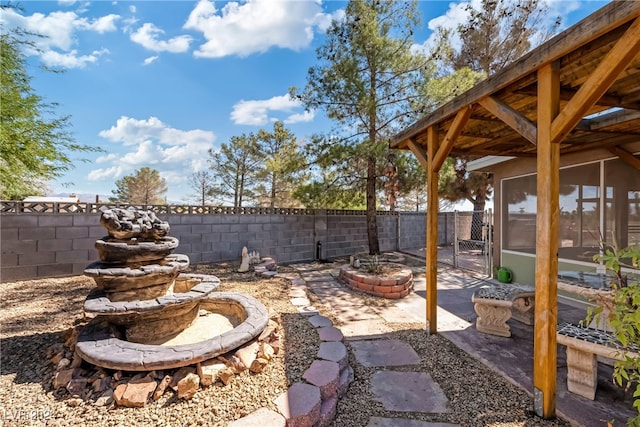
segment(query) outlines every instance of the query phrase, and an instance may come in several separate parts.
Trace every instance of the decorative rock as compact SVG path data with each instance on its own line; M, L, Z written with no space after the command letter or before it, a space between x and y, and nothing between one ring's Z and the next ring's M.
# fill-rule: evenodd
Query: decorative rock
M70 363L71 363L69 359L65 358L62 358L57 364L56 368L57 370L61 370L66 368L69 367Z
M260 373L267 366L268 362L269 361L265 359L260 357L255 359L252 363L250 367L250 371L254 373Z
M342 370L340 376L340 380L337 393L338 397L341 398L345 395L351 382L353 381L354 377L354 371L349 365L346 369Z
M169 232L170 228L168 223L157 218L154 212L150 210L138 210L134 208L125 209L121 208L103 209L100 219L100 224L106 228L110 236L119 239L141 238L139 240L148 240L152 241L165 236Z
M66 387L72 380L75 369L64 369L55 373L53 381L53 386L54 390L62 387Z
M64 341L64 346L68 348L72 353L75 349L75 345L77 341L78 335L78 333L77 328L70 328L64 332L62 338Z
M238 374L246 370L247 368L237 356L234 355L227 359L221 356L218 358L225 363L227 367L231 369L231 370L234 374Z
M178 398L185 399L187 400L192 398L198 390L200 382L200 378L197 374L193 373L189 373L183 378L178 382Z
M267 326L258 337L258 341L264 341L270 338L276 338L277 336L278 325L275 321L270 319Z
M55 365L58 365L60 361L64 358L64 350L54 354L50 359L51 363Z
M337 408L338 398L333 396L323 401L321 407L320 416L319 427L328 427L331 423L335 417Z
M71 368L78 368L80 367L82 363L82 359L78 352L74 352L73 358L70 365L68 366ZM75 343L74 346L75 348Z
M57 364L57 363L63 356L64 350L65 352L64 345L65 344L57 342L59 343L55 343L48 347L45 353L45 357L51 360L51 361L53 364ZM56 356L58 356L59 354L59 359L55 362L51 359Z
M306 298L294 298L290 299L291 304L295 306L306 306L310 305L310 301Z
M226 385L230 383L234 376L234 372L228 367L226 367L220 371L219 372L218 376L221 381Z
M104 406L109 405L114 402L114 390L112 389L108 389L95 401L94 405L97 406Z
M338 342L343 340L343 336L342 332L338 329L332 326L324 327L318 329L319 337L321 341L330 342Z
M67 391L72 395L80 395L84 392L87 385L87 379L85 378L75 378L70 381L66 386Z
M92 388L95 393L99 393L103 392L111 387L111 379L110 377L106 377L104 378L99 378L93 381L92 386Z
M317 356L320 360L321 359L338 363L341 371L345 369L348 365L348 355L346 347L342 342L321 342L319 348Z
M333 322L328 318L324 316L319 315L315 315L308 318L308 320L313 326L317 328L322 327L333 326Z
M126 383L120 383L115 387L113 396L116 403L116 404L121 405L122 399L122 397L125 391L126 391L127 385Z
M309 305L307 306L303 306L305 307L299 306L297 308L299 313L306 317L317 315L319 314L318 310L313 306Z
M267 278L271 278L277 275L277 272L275 271L265 271L261 273L260 272L260 277Z
M66 404L71 407L76 407L81 406L84 402L82 398L71 398L66 401Z
M268 344L273 348L275 355L279 354L281 347L282 349L282 344L280 340L279 339L277 340L272 341Z
M251 367L252 363L256 358L260 347L258 343L255 341L237 350L235 354L240 360L245 367Z
M286 423L287 427L304 427L316 425L320 418L321 400L320 389L316 386L300 383L294 383L288 390L280 395L274 402L280 412L286 419Z
M258 353L258 358L262 358L268 361L272 359L274 357L275 353L274 347L267 343L261 343L259 352Z
M339 382L339 367L337 363L323 360L315 360L303 375L302 378L311 384L320 388L321 397L323 401L331 397L336 395Z
M157 384L151 375L142 376L142 373L132 378L126 385L126 387L120 399L117 403L122 406L131 407L143 407L155 391Z
M178 389L178 383L189 374L196 373L196 368L191 366L186 366L188 367L183 367L176 371L174 375L170 384L170 387L175 391L179 390Z
M169 375L165 375L156 388L153 395L153 400L156 401L160 399L171 382L173 378Z
M280 414L266 408L261 408L238 420L231 422L227 427L262 427L266 426L273 427L285 427L286 423L285 418Z
M210 359L196 365L197 369L198 376L200 377L200 384L205 387L210 386L215 383L218 378L219 374L221 370L225 369L226 365L222 363L217 359Z

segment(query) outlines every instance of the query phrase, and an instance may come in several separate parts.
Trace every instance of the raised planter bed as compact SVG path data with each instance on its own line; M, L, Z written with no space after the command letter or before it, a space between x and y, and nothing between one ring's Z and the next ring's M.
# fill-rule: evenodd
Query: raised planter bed
M374 296L391 299L397 299L405 297L410 293L413 288L413 274L410 268L400 264L390 263L386 263L385 267L394 269L391 273L384 273L380 274L370 273L363 269L354 267L348 264L341 267L338 279L340 282L353 289L361 291Z

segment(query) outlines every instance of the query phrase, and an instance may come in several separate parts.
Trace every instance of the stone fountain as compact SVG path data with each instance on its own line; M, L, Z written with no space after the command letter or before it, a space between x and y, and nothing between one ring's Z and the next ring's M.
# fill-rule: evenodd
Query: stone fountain
M152 211L114 208L102 210L100 222L108 231L108 235L96 241L100 261L89 264L84 273L93 278L97 286L88 296L84 305L85 315L93 320L79 332L76 351L87 362L106 368L136 371L177 368L210 359L235 349L257 337L268 324L268 313L265 307L254 298L244 294L217 291L220 282L216 276L184 273L190 264L187 255L171 254L178 245L178 239L167 236L170 228L167 222L159 220Z

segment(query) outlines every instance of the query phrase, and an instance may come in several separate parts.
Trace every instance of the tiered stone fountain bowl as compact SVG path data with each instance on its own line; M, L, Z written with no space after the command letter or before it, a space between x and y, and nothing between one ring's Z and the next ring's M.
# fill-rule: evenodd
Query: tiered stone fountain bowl
M101 259L85 268L85 274L93 278L97 286L88 296L84 305L85 315L93 319L80 333L76 349L84 360L105 368L137 371L180 367L206 360L235 349L259 335L268 323L268 312L260 302L247 295L216 291L220 280L212 275L188 274L183 272L189 265L188 256L170 254L178 245L178 239L165 236L169 231L168 224L159 220L151 211L126 210L117 208L103 210L100 221L108 230L108 236L95 242Z

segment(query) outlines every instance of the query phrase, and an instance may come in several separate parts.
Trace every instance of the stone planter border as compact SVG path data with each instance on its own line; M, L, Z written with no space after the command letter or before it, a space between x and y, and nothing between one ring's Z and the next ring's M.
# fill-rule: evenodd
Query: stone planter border
M361 291L366 293L372 295L389 299L397 299L405 297L410 293L413 287L413 274L411 269L401 264L391 263L386 263L389 265L401 267L401 270L394 274L381 276L358 269L347 264L341 267L338 278L339 281L352 289Z

